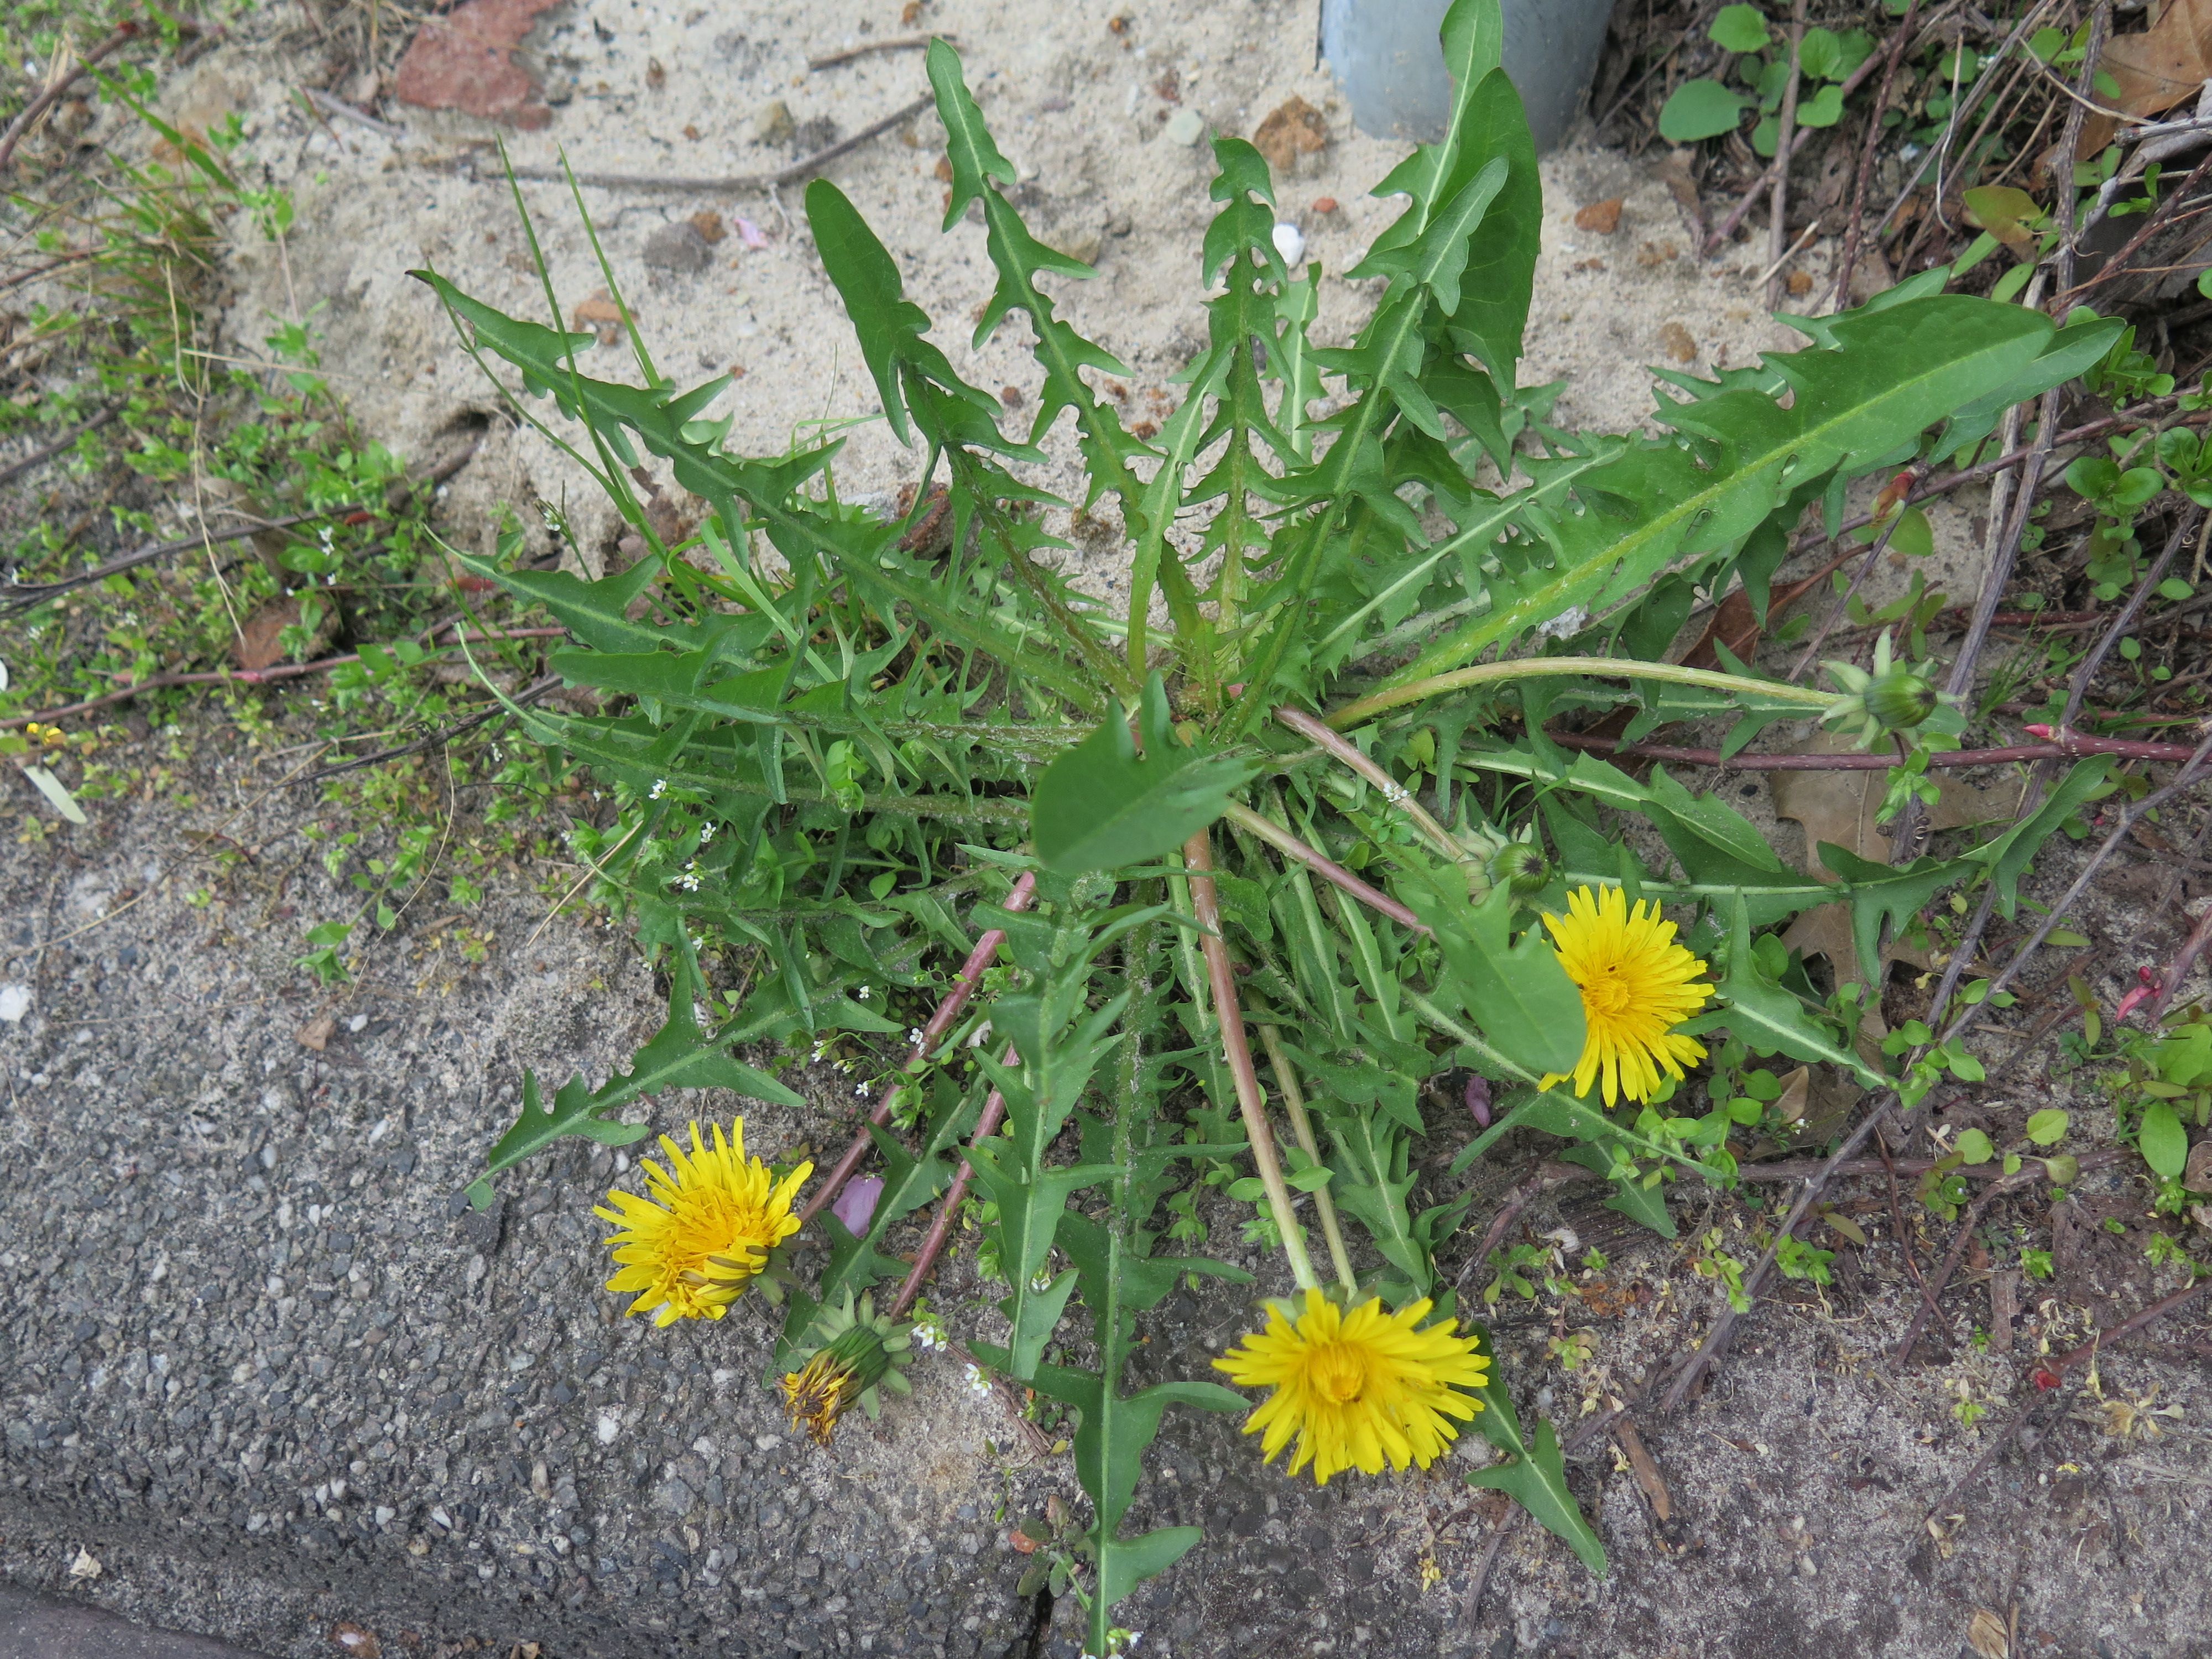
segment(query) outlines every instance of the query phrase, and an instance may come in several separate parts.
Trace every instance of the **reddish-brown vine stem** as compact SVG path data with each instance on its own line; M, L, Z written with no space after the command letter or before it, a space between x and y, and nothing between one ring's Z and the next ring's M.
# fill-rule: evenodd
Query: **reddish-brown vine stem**
M992 928L981 934L955 981L906 1056L902 1069L910 1071L922 1064L961 1016L983 972L989 967L1005 938L1004 931ZM866 1124L880 1126L889 1121L896 1091L886 1088L866 1121L855 1133L844 1153L799 1213L802 1224L811 1220L830 1204L866 1155L872 1140ZM1012 913L1024 912L1035 899L1035 873L1024 872L1000 908Z
M947 1243L960 1206L965 1196L974 1171L964 1156L954 1179L942 1200L930 1229L915 1255L913 1266L890 1307L888 1316L896 1321L908 1313ZM972 1150L995 1133L1005 1115L1005 1103L1002 1092L994 1088L988 1094L969 1144ZM1010 1043L1002 1056L1002 1064L1011 1066L1018 1062L1018 1052Z

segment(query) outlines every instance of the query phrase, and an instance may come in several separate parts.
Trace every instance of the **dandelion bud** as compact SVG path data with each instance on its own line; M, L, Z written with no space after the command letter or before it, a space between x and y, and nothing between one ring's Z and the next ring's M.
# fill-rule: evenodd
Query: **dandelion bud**
M1492 883L1506 884L1516 898L1528 898L1542 890L1551 877L1548 863L1539 848L1527 842L1513 842L1500 847L1492 856L1487 868Z
M1887 731L1909 731L1923 724L1936 709L1938 699L1935 687L1925 678L1901 665L1868 687L1863 696L1869 716Z
M1911 731L1926 722L1945 699L1923 673L1893 659L1890 636L1886 632L1877 642L1871 672L1845 662L1830 661L1823 665L1844 695L1823 717L1823 721L1857 728L1859 746L1868 749L1888 733Z

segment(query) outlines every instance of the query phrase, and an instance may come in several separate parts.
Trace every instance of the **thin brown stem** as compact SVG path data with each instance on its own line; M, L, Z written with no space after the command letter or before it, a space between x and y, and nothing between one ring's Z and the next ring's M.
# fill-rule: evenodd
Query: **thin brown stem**
M909 1072L923 1064L959 1018L984 972L990 965L1005 938L1004 930L988 929L980 938L918 1039L911 1046L901 1069ZM865 1123L855 1133L848 1148L800 1212L801 1224L811 1220L830 1203L867 1154L872 1139ZM1024 872L1000 908L1012 913L1024 912L1035 900L1035 873ZM896 1092L886 1088L866 1122L880 1126L889 1121Z
M1880 88L1867 116L1867 129L1857 167L1844 243L1838 259L1831 306L1835 311L1847 307L1850 284L1863 237L1866 198L1884 129L1881 118L1888 107L1898 70L1916 26L1921 0L1910 0L1905 15L1889 40Z
M1986 1213L1998 1200L2033 1182L2043 1172L2024 1169L2014 1176L1999 1180L1978 1197L1962 1218L1950 1248L1926 1291L1892 1358L1892 1370L1901 1372L1908 1361L1931 1312L1941 1312L1937 1299L1951 1279Z
M0 173L5 173L21 140L33 125L67 94L79 80L85 78L100 62L117 52L142 32L143 26L135 20L125 19L110 34L88 52L73 71L58 76L28 103L0 137Z
M1770 195L1776 172L1788 166L1797 150L1808 143L1814 129L1800 129L1788 145L1778 144L1776 158L1745 191L1728 215L1709 236L1703 239L1703 252L1710 258L1734 235L1742 221L1762 196ZM1882 63L1878 54L1870 53L1841 85L1841 94L1847 100ZM1943 9L1955 9L1955 0Z
M1805 675L1837 621L1847 613L1849 605L1887 548L1899 526L1903 522L1906 501L1925 473L1917 464L1899 477L1912 480L1895 498L1897 505L1863 559L1848 587L1831 606L1785 679L1793 684Z
M1789 38L1788 70L1778 123L1777 152L1773 167L1770 204L1769 266L1765 301L1770 310L1780 303L1781 266L1788 257L1786 221L1789 167L1796 131L1796 117L1802 80L1801 59L1808 0L1795 0Z
M2070 729L2080 711L2095 673L2140 615L2171 565L2196 530L2203 516L2203 509L2193 509L2181 516L2151 568L2141 578L2123 610L2076 670L2059 723L2060 730Z

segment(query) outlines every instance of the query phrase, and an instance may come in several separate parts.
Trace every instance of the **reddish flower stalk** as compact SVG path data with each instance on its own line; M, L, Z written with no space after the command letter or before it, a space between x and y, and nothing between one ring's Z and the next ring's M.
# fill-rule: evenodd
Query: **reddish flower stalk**
M1185 843L1183 852L1195 918L1203 932L1200 939L1224 1060L1232 1077L1255 1171L1262 1182L1296 1284L1302 1289L1320 1287L1291 1205L1267 1115L1220 921L1208 830L1202 829Z
M972 1175L972 1166L963 1156L958 1171L943 1199L929 1231L915 1255L914 1264L889 1310L888 1317L895 1321L908 1314L947 1243L961 1202L965 1197ZM994 1088L988 1095L969 1145L974 1149L995 1133L1006 1115L1003 1094ZM1017 1062L1018 1053L1010 1043L1000 1063L1010 1066Z
M1272 820L1234 801L1226 809L1227 820L1301 863L1337 888L1411 930L1424 934L1431 932L1408 908L1382 892Z
M1547 737L1565 747L1606 754L1738 770L1886 770L1896 764L1895 757L1875 752L1741 754L1724 758L1717 750L1626 742L1596 734L1548 732ZM2196 752L2194 745L2102 738L2032 724L2025 729L2048 740L2040 743L1988 749L1936 751L1929 757L1932 768L1955 768L2010 763L2103 754L2159 762L2185 762Z
M981 936L961 970L905 1059L901 1069L910 1072L922 1064L959 1018L983 972L988 968L1005 937L1003 930L990 929ZM801 1224L811 1220L831 1202L863 1160L872 1141L865 1124L800 1212ZM1016 914L1026 910L1035 898L1035 873L1024 872L1000 908ZM896 1091L886 1088L866 1121L879 1126L888 1122Z

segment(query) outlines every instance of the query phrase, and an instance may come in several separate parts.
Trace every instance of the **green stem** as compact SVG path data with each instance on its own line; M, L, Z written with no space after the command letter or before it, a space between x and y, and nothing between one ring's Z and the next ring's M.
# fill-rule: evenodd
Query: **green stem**
M1296 1139L1309 1158L1318 1164L1322 1162L1318 1144L1294 1069L1284 1048L1278 1029L1270 1024L1260 1026L1262 1042L1280 1088ZM1358 1286L1329 1188L1324 1185L1314 1192L1317 1214L1334 1269L1348 1299L1357 1297Z
M1342 707L1327 717L1327 726L1340 732L1387 710L1478 684L1552 676L1601 677L1681 684L1751 695L1824 710L1842 701L1841 694L1670 664L1611 658L1539 658L1477 665L1379 691Z
M1409 821L1447 860L1462 864L1473 863L1473 854L1420 805L1414 794L1382 768L1325 723L1297 708L1284 706L1274 711L1277 721L1305 736L1375 787L1387 802Z

